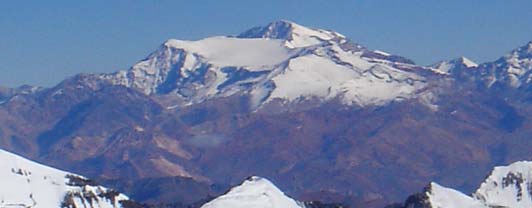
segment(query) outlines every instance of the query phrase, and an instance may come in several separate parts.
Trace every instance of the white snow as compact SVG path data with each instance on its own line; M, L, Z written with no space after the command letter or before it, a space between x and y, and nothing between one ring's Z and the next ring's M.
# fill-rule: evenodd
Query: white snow
M293 101L302 96L327 97L331 92L330 87L339 85L351 79L357 75L356 72L348 68L336 64L327 59L314 55L309 55L290 60L288 67L280 74L272 78L276 86L269 99L280 98Z
M465 66L469 68L476 67L478 66L478 64L469 59L465 57L462 57L460 58L462 62Z
M80 193L84 195L82 192L96 194L105 192L107 189L100 187L83 186L83 188L78 186L71 186L66 184L68 180L65 176L73 174L48 167L31 161L0 149L0 207L11 208L33 207L34 208L55 208L60 207L62 201L67 193ZM118 200L127 200L126 195L119 195L114 203L104 199L93 201L92 207L87 201L77 201L76 207L103 208L121 207Z
M218 36L204 39L197 41L186 41L171 39L165 43L166 46L174 48L180 48L192 53L200 54L207 62L219 66L240 66L255 69L275 65L287 59L290 55L288 50L282 46L282 42L279 40L267 39L246 39Z
M441 74L449 74L450 70L454 68L455 66L456 65L449 63L451 62L442 62L437 65L433 67L433 70Z
M430 193L426 193L429 199L430 205L434 208L487 208L487 207L470 197L460 192L453 189L448 188L441 186L434 182L430 184Z
M421 88L423 84L419 82L422 78L414 74L398 70L388 66L380 64L372 64L355 55L350 56L345 52L340 55L341 60L352 64L353 68L346 65L340 65L332 61L328 58L315 55L309 55L291 59L287 68L281 73L275 76L271 79L275 84L276 88L272 91L268 101L278 98L293 101L298 99L311 97L326 100L340 96L344 104L350 105L355 104L362 105L383 104L395 99L408 98L412 97L415 91Z
M373 51L378 54L386 56L390 56L391 54L378 50Z
M272 183L266 179L254 176L244 182L240 185L233 188L227 193L203 205L201 208L302 208L296 201L288 197Z

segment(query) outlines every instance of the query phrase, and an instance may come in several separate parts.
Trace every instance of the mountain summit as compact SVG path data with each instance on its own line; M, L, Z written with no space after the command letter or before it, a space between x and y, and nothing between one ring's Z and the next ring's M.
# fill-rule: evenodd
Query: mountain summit
M302 208L303 206L298 204L295 200L288 197L280 190L268 180L257 176L253 176L248 179L238 186L234 187L228 192L204 205L200 208Z
M532 41L525 45L518 48L512 51L504 56L493 62L488 63L481 65L482 74L482 78L488 86L506 86L514 88L518 88L526 86L530 84L532 80Z
M289 48L294 48L305 47L322 44L326 41L336 41L344 43L346 42L346 37L339 33L332 31L320 29L315 29L302 26L293 22L288 21L284 20L280 20L271 23L265 26L257 27L247 30L236 37L241 38L256 38L279 39L286 40L285 45Z
M439 72L443 74L455 74L460 72L457 70L472 69L478 67L478 64L469 59L465 57L461 57L459 58L454 59L447 61L442 61L432 65L430 67Z
M273 102L290 103L312 100L326 101L336 99L347 105L380 105L394 100L416 97L419 90L425 86L425 78L416 71L431 72L415 65L407 59L379 51L372 51L351 42L344 36L336 32L326 30L309 28L287 21L277 21L262 27L253 28L235 37L223 36L207 38L195 41L168 40L156 51L126 71L100 76L116 84L135 88L149 95L154 94L174 95L177 106L203 102L210 99L236 95L249 97L252 108L257 108Z

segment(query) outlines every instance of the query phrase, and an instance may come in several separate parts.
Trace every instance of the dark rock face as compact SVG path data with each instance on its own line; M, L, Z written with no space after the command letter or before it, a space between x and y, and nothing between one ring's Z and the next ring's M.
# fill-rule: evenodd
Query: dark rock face
M340 204L328 204L317 201L313 201L311 202L304 202L304 204L305 208L348 208L348 206Z
M397 203L388 205L384 208L433 208L429 201L428 195L426 194L431 192L431 190L430 186L428 186L424 188L423 192L410 195L406 200L404 203Z
M407 208L432 208L432 206L428 203L428 199L426 195L424 194L417 194L410 196L402 207Z
M203 205L199 202L207 202L215 196L221 195L225 191L228 186L224 185L213 185L202 182L195 181L195 179L178 177L167 177L163 178L148 178L132 181L125 179L108 180L102 179L99 181L107 186L113 187L122 192L130 194L128 196L134 199L151 205L162 204L169 206L172 204L179 207L195 204Z
M121 193L117 191L110 189L104 189L98 186L98 184L91 180L79 176L71 175L66 175L66 184L69 186L74 186L81 187L80 192L67 192L61 204L61 208L80 208L75 201L80 201L83 205L96 206L98 202L102 201L121 204L125 207L135 207L140 205L133 201L127 200L119 200L118 197ZM86 188L91 187L99 190L95 192Z

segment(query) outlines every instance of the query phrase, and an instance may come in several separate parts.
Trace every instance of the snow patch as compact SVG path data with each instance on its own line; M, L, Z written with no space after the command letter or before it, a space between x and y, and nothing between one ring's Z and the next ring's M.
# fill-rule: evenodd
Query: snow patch
M219 36L217 37L212 37L197 41L187 41L172 39L168 40L164 45L168 47L184 49L189 52L198 54L204 58L209 63L219 66L237 66L246 67L252 69L258 69L269 66L275 65L289 58L290 54L288 50L282 46L282 42L279 40L265 39L245 39ZM190 64L185 67L191 67ZM189 61L185 63L193 63Z

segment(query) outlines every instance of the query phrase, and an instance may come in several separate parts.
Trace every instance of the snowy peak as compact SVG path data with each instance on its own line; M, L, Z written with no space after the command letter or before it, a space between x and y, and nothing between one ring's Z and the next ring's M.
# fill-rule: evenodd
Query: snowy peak
M469 59L465 57L461 57L456 60L458 64L459 63L462 64L468 68L471 68L478 67L478 64Z
M525 45L518 48L512 51L506 55L493 62L486 63L481 65L482 71L482 78L489 88L495 84L502 84L502 86L508 86L514 88L518 88L531 83L532 81L532 42L530 42Z
M522 68L527 70L531 70L532 68L532 41L525 45L513 50L509 53L503 57L496 61L496 63L497 63L503 66L503 65L507 65L506 67Z
M200 208L303 208L296 201L288 197L280 190L268 180L257 176L252 176L240 185L233 188L225 194L205 204Z
M271 23L265 26L252 28L244 32L236 37L243 38L256 38L279 39L286 40L285 45L290 48L308 47L309 46L323 44L324 42L333 40L337 41L346 42L345 36L339 33L327 30L309 28L289 21L283 20L279 20Z
M218 36L203 39L198 41L186 41L171 39L165 42L164 44L167 48L178 50L180 49L188 53L193 54L207 62L214 65L223 67L228 66L234 66L250 68L257 68L266 67L277 64L287 59L289 56L288 50L282 46L281 41L264 39L244 39ZM193 60L188 60L187 64L192 64Z
M532 70L532 41L525 45L514 50L500 59L496 61L496 63L503 67L507 69L509 73L511 73L520 74L519 69L526 71Z
M272 22L265 26L254 27L242 33L237 36L239 38L262 38L277 39L281 39L285 40L290 38L292 34L292 29L296 24L292 22L284 20L278 20L280 21L276 21Z
M51 168L28 160L0 149L0 185L0 207L18 208L27 207L40 207L45 208L68 207L105 208L112 208L123 207L122 202L128 201L128 197L115 191L93 184L93 182L81 176Z
M530 55L532 55L532 40L525 45L521 47L520 47L512 52L513 55L514 53L520 55L521 58L530 58Z
M372 51L349 41L341 34L326 30L308 28L289 21L277 21L262 27L253 28L236 37L217 36L194 41L187 41L171 39L167 41L156 51L127 70L100 76L114 84L135 88L148 95L172 95L172 106L188 105L205 101L214 98L227 97L235 95L250 97L250 108L257 109L269 103L291 104L298 102L317 101L321 102L336 99L347 105L381 105L396 100L415 98L418 91L425 87L425 78L423 73L433 73L407 59L380 51Z
M464 69L472 69L478 67L478 64L465 57L461 57L459 58L453 59L449 61L442 61L437 63L430 66L430 68L439 73L444 74L452 74Z
M495 167L491 174L481 185L479 189L475 192L474 197L488 205L495 207L532 207L532 162L524 161L516 162L508 166Z

